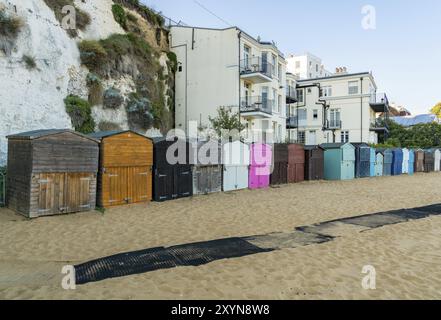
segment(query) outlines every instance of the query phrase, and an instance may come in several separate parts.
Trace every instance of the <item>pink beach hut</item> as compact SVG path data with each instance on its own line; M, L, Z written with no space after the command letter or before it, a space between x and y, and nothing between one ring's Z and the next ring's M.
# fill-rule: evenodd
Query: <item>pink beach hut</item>
M270 178L272 163L272 148L270 145L259 143L255 143L250 146L251 160L249 174L249 189L258 189L265 188L269 187L270 182Z

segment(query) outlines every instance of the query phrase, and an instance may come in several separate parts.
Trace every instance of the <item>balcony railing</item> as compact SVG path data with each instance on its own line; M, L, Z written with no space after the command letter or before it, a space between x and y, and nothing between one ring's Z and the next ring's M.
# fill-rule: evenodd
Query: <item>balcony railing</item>
M373 121L372 121L370 126L372 130L384 130L388 131L389 129L388 122L386 121L382 118L379 118Z
M342 128L342 121L340 120L327 120L326 123L326 128L329 129L333 130L337 130Z
M294 129L299 127L298 117L296 116L291 116L293 117L289 117L285 120L287 120L287 128L290 129Z
M372 93L370 99L370 104L373 110L378 113L385 113L389 112L389 101L387 95L384 93Z
M244 97L241 102L240 111L242 113L248 113L261 112L270 115L272 115L272 111L275 105L275 101L270 99L262 98L262 96L247 96L249 97Z
M297 92L296 88L295 88L291 86L287 86L286 89L286 103L290 104L291 103L296 103L298 101L297 96Z
M243 75L248 74L259 73L264 75L270 78L274 78L275 76L275 70L274 66L267 61L262 59L261 57L254 57L246 59L245 59L240 62L240 73Z

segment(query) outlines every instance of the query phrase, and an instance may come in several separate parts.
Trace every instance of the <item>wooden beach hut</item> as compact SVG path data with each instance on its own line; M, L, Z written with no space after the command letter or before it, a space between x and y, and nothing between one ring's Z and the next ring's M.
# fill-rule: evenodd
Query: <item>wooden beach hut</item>
M376 151L376 155L374 167L375 175L377 177L383 176L383 171L384 171L383 167L384 163L384 156L383 152L379 151Z
M288 152L289 154L289 149L288 144L273 144L273 169L270 178L270 184L275 185L288 184L288 175L289 157ZM295 178L295 173L294 176Z
M409 167L410 153L409 149L405 148L403 148L402 151L403 156L402 169L402 173L405 174L409 174Z
M272 148L270 145L261 143L253 143L250 147L250 160L249 183L249 189L256 189L267 188L270 183L270 177L272 162Z
M223 146L222 160L223 168L223 192L245 189L247 189L249 185L249 176L250 154L250 146L240 141L235 141L233 142L225 143Z
M305 180L309 181L318 180L324 180L324 149L319 146L304 146L305 154L305 170L304 177L305 175Z
M431 149L424 151L424 172L428 173L433 172L434 172L435 168L435 154L433 150Z
M305 180L305 167L306 163L305 158L305 150L303 145L297 144L288 144L288 183L297 183L301 182Z
M390 149L379 149L379 150L383 155L383 176L390 176L392 175L393 155L392 150Z
M425 154L423 150L422 149L418 149L416 150L415 151L415 160L414 164L415 164L414 168L416 173L423 172L424 172L424 160Z
M355 177L357 178L361 178L370 177L371 173L371 164L374 166L373 162L371 163L371 150L370 146L364 143L352 143L352 144L355 148L356 159L355 166Z
M392 150L393 157L392 170L391 174L394 176L400 175L402 174L403 158L403 153L402 149L398 148Z
M415 170L415 154L414 150L409 150L409 158L408 169L408 173L409 175L413 175Z
M97 196L97 205L104 208L134 203L148 202L152 200L152 177L153 155L153 144L151 139L132 131L106 131L88 135L100 141L100 151Z
M188 141L183 139L176 139L173 141L168 141L164 138L153 138L153 199L160 202L193 196L193 189L192 166L190 163L190 145ZM170 158L167 157L167 152Z
M355 148L352 144L348 143L331 143L329 144L322 144L321 147L325 150L324 157L324 174L326 180L350 180L354 179L355 175Z
M207 141L200 141L191 143L191 152L193 167L193 195L201 195L214 193L222 191L222 146L218 141L212 140Z
M27 132L8 136L8 148L7 203L9 208L29 218L94 210L96 203L96 183L98 168L99 147L97 140L74 131L63 129L52 129Z

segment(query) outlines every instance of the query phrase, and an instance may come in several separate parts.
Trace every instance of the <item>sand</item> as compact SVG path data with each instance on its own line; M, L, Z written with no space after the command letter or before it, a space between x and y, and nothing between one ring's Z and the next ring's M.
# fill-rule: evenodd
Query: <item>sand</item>
M330 242L254 255L237 259L221 260L199 267L184 267L101 281L80 286L71 292L61 288L61 267L67 264L75 264L118 253L162 246L169 246L228 237L247 236L279 232L289 232L298 227L331 220L390 210L440 203L441 172L413 176L388 177L341 182L310 182L256 191L249 190L183 199L171 202L143 204L110 209L103 214L95 212L27 220L6 209L0 209L0 298L7 299L441 299L441 216L387 226L373 230L340 227L335 231L336 239ZM377 289L370 291L362 289L362 268L366 265L375 266L377 273Z

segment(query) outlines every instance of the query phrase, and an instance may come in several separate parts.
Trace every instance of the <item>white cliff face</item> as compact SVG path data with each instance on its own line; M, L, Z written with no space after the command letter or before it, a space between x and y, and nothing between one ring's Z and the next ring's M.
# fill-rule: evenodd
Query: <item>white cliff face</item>
M91 15L91 22L85 31L79 31L77 39L72 39L60 25L51 9L47 6L43 0L0 0L0 7L5 6L7 14L15 14L23 20L24 26L17 39L10 55L6 56L0 49L0 166L5 166L7 158L7 135L25 131L54 128L72 128L71 120L65 109L64 99L71 93L87 100L89 90L86 80L89 70L81 65L77 42L84 39L93 40L104 39L113 34L124 34L125 32L119 24L115 22L111 9L113 4L113 0L75 0L75 6ZM108 110L99 105L92 108L92 115L97 125L97 129L100 122L111 122L127 130L129 126L124 106L116 110ZM119 79L103 79L103 88L116 87L125 97L136 89L132 77L124 76ZM23 55L34 57L37 68L29 71L23 61ZM161 135L159 130L151 129L145 133L151 136ZM160 64L166 66L166 57L162 56Z

